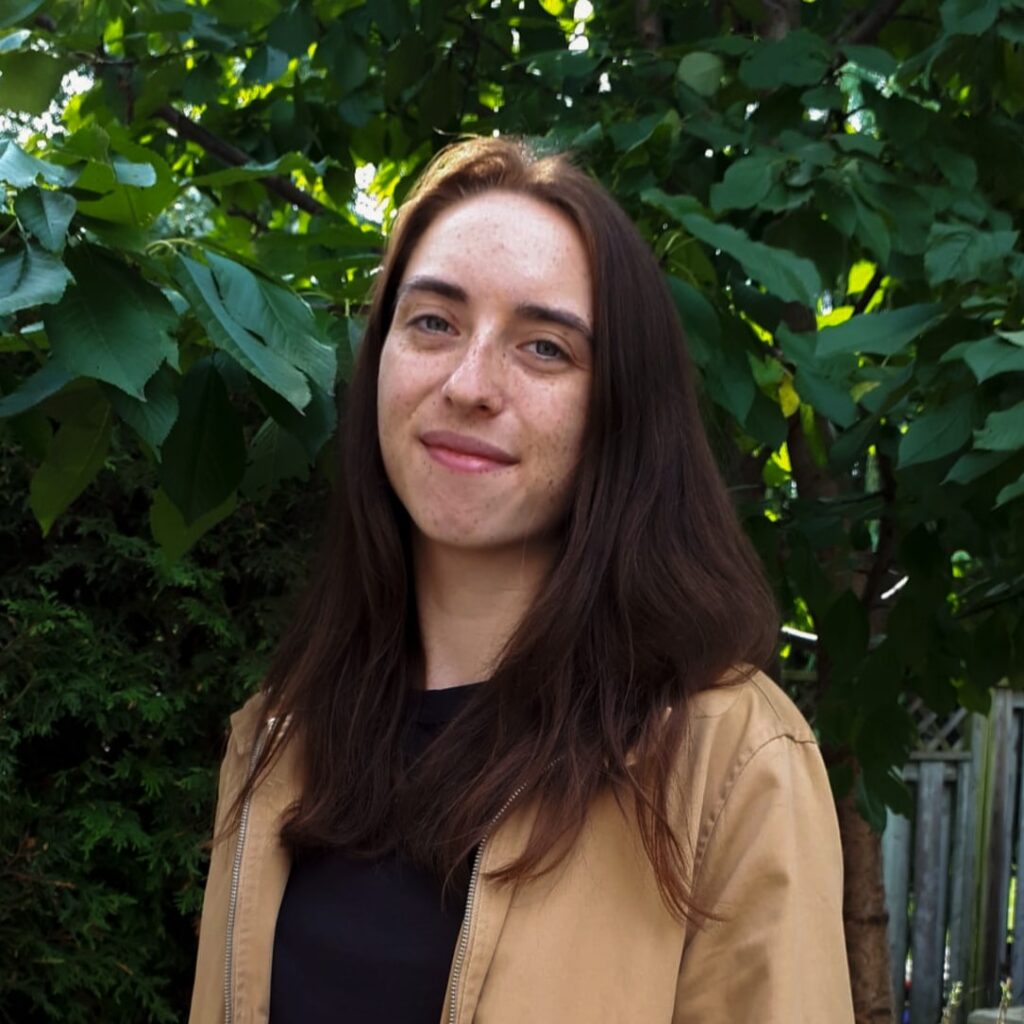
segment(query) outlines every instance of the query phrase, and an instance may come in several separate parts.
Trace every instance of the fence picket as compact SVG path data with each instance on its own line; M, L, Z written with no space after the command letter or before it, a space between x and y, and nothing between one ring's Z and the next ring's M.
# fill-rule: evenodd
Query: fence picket
M889 814L882 842L896 1021L905 1019L903 980L908 948L912 958L909 1015L910 1024L937 1024L949 982L964 982L964 1014L976 1007L997 1005L999 994L998 980L1010 972L1015 993L1024 993L1024 896L1021 892L1024 839L1024 694L996 689L989 717L968 719L961 710L943 721L922 706L913 709L922 731L921 745L902 774L913 794L914 820ZM1019 898L1009 907L1011 883Z
M940 761L923 761L918 763L917 805L915 826L913 887L914 910L911 928L912 973L910 1003L910 1024L934 1024L940 1016L945 942L945 897L948 874L948 848L943 845L943 805L945 764Z

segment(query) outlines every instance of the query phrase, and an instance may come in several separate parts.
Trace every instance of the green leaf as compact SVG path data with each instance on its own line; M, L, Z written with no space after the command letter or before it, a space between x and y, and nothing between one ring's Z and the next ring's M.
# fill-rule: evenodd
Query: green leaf
M367 5L370 15L384 39L391 42L401 38L402 34L413 27L410 21L409 7L406 0L368 0ZM555 0L560 5L563 0Z
M229 354L253 376L281 395L294 407L301 410L310 400L310 389L304 375L280 355L265 344L232 316L219 291L211 269L186 257L178 256L177 278L197 317L215 345Z
M820 276L813 263L787 250L775 248L752 240L744 231L726 224L712 222L701 216L688 214L681 218L682 225L693 235L707 244L726 253L736 259L750 277L761 282L769 292L786 301L794 301L813 308L822 289Z
M821 37L807 30L799 29L789 32L783 39L776 41L760 41L750 48L740 64L739 76L744 83L755 89L773 89L783 85L804 86L817 85L826 77L832 58L830 47Z
M64 247L67 231L75 211L75 199L65 193L33 186L20 192L15 201L14 210L21 223L35 236L43 247L52 253L60 253Z
M115 154L110 161L115 180L120 184L129 185L139 188L151 188L157 184L158 176L154 165L149 162L143 162L131 161L119 154Z
M1011 451L1024 448L1024 402L1020 402L1010 408L990 413L982 429L975 433L974 447L982 450Z
M1000 0L944 0L940 8L940 15L943 27L948 34L978 35L991 28L999 14Z
M1018 480L1002 488L997 496L994 508L998 508L1024 495L1024 474Z
M837 671L847 674L854 672L867 653L870 630L867 613L861 601L849 590L845 590L831 602L818 624L820 640Z
M828 220L844 235L851 236L857 226L857 218L858 206L849 190L840 184L834 176L826 172L814 185L814 193L820 207Z
M334 161L321 161L315 164L306 157L297 153L287 153L268 163L251 163L196 176L192 180L193 185L220 186L261 179L270 176L287 175L294 171L300 171L308 177L320 177Z
M111 436L112 415L110 405L97 392L83 392L76 395L73 411L65 417L53 439L45 460L33 476L30 484L29 503L45 537L55 520L82 492L95 477L104 464Z
M641 192L640 197L643 202L656 208L667 214L675 220L680 222L685 215L695 213L700 214L703 210L701 204L694 197L687 195L669 195L657 188L650 188Z
M966 284L981 278L1014 250L1019 232L1007 230L984 232L968 224L953 224L935 223L929 232L928 247L924 257L925 268L929 285L935 287L947 280Z
M273 419L267 419L254 437L250 450L250 462L241 485L242 493L248 497L262 497L271 491L283 480L294 478L305 480L309 477L309 464L305 450L300 442L290 433L285 430Z
M167 164L159 154L132 141L125 131L108 124L107 131L113 153L109 159L92 159L84 168L77 182L79 188L101 194L95 199L79 199L79 212L98 220L140 228L147 227L178 195L178 186Z
M72 65L67 61L37 50L21 50L0 55L0 108L37 116L46 111L59 88L64 74Z
M869 773L864 771L858 774L855 787L856 797L855 803L858 811L880 837L885 828L887 820L886 808L891 807L894 812L909 818L913 815L914 808L907 784L891 770L887 772L873 771Z
M146 384L144 400L135 399L116 387L110 387L105 391L117 415L126 423L158 454L178 415L178 400L174 388L175 373L164 364Z
M0 419L16 416L32 408L59 391L73 379L55 359L50 359L43 366L22 382L17 390L0 398Z
M705 367L711 362L720 346L721 338L721 329L718 315L714 307L702 293L686 282L673 276L668 276L667 282L684 328L691 353L698 366Z
M708 97L713 96L720 86L724 70L724 63L717 55L703 51L696 51L688 54L681 59L676 72L677 79L701 96Z
M245 67L243 79L246 83L265 84L275 82L283 76L289 67L289 59L286 53L272 46L261 46L256 49Z
M1011 453L1005 452L980 452L972 451L964 454L956 461L943 480L942 484L951 483L967 485L1003 463L1009 458Z
M251 384L261 405L279 424L302 444L310 463L314 462L326 441L333 435L337 425L337 409L333 398L314 385L311 389L311 400L303 410L299 411L258 381L252 379Z
M858 420L858 410L847 389L841 385L807 368L802 367L797 369L794 377L793 386L799 396L839 426L845 429L853 425Z
M614 124L608 129L608 133L615 145L616 149L623 153L628 153L639 147L648 141L665 119L665 113L657 113L634 119L628 119Z
M853 199L856 212L856 236L870 251L882 265L887 264L890 258L892 245L890 232L885 220L878 212L855 195Z
M106 382L143 401L146 383L165 359L175 364L178 350L171 336L179 317L160 291L135 272L108 257L100 249L90 246L78 248L68 256L76 281L57 305L46 311L44 321L55 359L70 373Z
M292 4L290 9L279 14L271 23L268 29L267 38L269 45L285 53L288 57L299 58L306 54L311 43L319 37L317 22L307 4Z
M844 55L851 61L860 67L873 72L887 78L892 76L896 71L899 65L897 60L890 52L879 47L853 44L842 44L841 49Z
M970 440L974 413L974 394L965 394L913 420L905 434L900 438L898 461L899 468L943 458L958 450Z
M734 416L738 422L745 423L753 407L758 393L747 352L748 328L734 317L724 322L720 344L714 349L711 361L704 374L704 383L714 401Z
M69 186L75 183L79 171L60 166L37 158L26 153L11 140L0 140L0 181L18 188L24 188L36 183L39 178L49 184L57 186Z
M0 16L0 28L7 28L25 20L41 7L46 0L11 0L5 5L6 9Z
M712 209L718 212L734 209L750 209L758 205L766 196L775 182L775 170L777 163L769 156L752 156L739 158L729 166L722 181L713 185L710 192L710 201Z
M0 257L0 316L35 306L54 303L60 299L72 278L64 264L54 256L30 243L25 248Z
M319 41L314 61L316 65L327 69L331 86L342 97L348 96L365 83L369 74L371 65L370 56L343 19L336 19Z
M974 341L968 341L956 346L942 357L942 362L949 361L947 357L952 358L958 357L964 360L980 383L1003 373L1024 371L1024 348L1001 340L997 337L989 337Z
M190 526L186 524L181 514L163 489L158 489L155 493L149 516L151 534L169 562L176 562L207 532L234 512L237 506L237 494L233 491L220 505L194 520Z
M768 446L770 450L776 450L787 438L787 421L776 402L767 396L760 390L755 388L750 408L742 421L744 431L756 440Z
M848 429L842 432L834 441L828 453L829 463L832 468L838 471L846 469L853 461L864 456L872 434L878 428L879 418L876 414L863 419Z
M237 322L263 339L267 345L295 367L301 370L327 394L333 393L337 369L336 350L318 337L318 329L310 307L293 293L253 273L239 264L210 252L208 258L219 291L227 308Z
M21 49L25 43L31 39L33 32L29 29L22 29L7 34L0 38L0 53L5 53ZM5 27L0 20L0 28Z
M801 96L801 105L811 109L818 109L842 111L846 109L846 96L840 89L833 85L823 85L806 90Z
M936 165L949 182L958 188L968 191L972 190L977 183L978 171L976 161L968 154L947 146L934 146L931 150L931 156Z
M212 358L205 358L193 365L184 379L179 396L179 416L161 448L160 484L181 514L186 526L191 526L201 517L223 504L240 484L245 468L245 443L240 422L230 402L225 384Z
M817 349L818 355L828 357L842 353L864 353L889 356L898 353L935 323L942 316L942 307L934 304L919 304L885 312L855 316L841 324L824 328L820 331Z

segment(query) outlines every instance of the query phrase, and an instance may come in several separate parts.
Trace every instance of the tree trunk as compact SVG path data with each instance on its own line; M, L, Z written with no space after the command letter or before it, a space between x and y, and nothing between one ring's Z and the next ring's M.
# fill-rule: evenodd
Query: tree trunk
M840 801L837 808L842 838L844 867L844 926L852 984L856 1024L891 1024L893 1017L893 994L891 990L889 954L887 935L888 914L885 901L880 840L858 812L852 792Z

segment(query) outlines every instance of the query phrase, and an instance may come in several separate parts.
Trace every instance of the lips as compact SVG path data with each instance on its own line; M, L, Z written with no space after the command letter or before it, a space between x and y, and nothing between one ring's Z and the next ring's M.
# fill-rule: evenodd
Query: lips
M476 438L447 431L430 431L421 435L421 441L429 447L442 449L462 455L471 456L507 465L516 463L517 459L502 449Z

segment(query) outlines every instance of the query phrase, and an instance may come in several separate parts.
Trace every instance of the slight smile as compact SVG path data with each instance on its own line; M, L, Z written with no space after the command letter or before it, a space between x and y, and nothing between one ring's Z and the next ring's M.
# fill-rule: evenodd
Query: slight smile
M425 434L420 438L431 458L447 468L457 471L475 473L496 471L513 464L518 461L501 449L475 438L471 438L445 431L433 431Z

